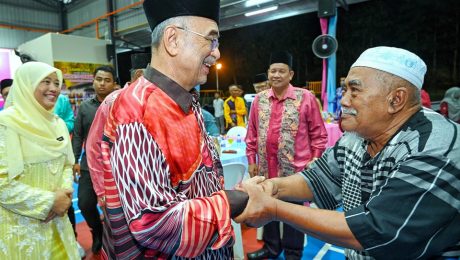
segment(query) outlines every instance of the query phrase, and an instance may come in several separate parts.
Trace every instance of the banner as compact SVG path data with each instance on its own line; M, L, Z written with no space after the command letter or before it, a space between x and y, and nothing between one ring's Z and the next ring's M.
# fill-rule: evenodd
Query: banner
M106 64L97 64L85 63L67 62L55 61L54 66L62 71L64 80L64 84L65 88L76 87L83 85L92 85L93 79L93 73L96 68L103 65L108 65Z

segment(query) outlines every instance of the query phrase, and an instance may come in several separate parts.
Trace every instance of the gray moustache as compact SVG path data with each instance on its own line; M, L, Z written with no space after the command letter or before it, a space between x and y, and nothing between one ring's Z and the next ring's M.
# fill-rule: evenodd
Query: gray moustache
M342 114L348 114L350 115L355 116L357 115L357 111L354 109L352 109L342 108Z
M204 63L211 64L209 65L214 65L216 63L216 59L213 57L207 57L206 59L205 57Z

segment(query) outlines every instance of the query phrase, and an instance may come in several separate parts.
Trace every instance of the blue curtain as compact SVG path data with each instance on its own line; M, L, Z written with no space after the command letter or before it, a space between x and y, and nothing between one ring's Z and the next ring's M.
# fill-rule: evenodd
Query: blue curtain
M328 104L327 108L328 112L335 113L336 109L337 109L336 102L336 55L334 52L334 54L330 56L327 60L328 67L327 70L327 96ZM329 23L328 34L334 37L335 39L336 35L337 19L337 15L329 18Z

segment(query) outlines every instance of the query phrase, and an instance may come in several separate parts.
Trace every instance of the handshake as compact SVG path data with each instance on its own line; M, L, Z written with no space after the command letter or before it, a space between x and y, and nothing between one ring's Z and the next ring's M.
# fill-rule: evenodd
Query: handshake
M234 219L237 223L244 223L251 227L260 227L272 221L277 221L277 205L280 201L278 200L279 192L275 181L268 179L262 176L256 176L252 178L242 182L235 187L235 190L241 191L247 193L249 199L243 212Z

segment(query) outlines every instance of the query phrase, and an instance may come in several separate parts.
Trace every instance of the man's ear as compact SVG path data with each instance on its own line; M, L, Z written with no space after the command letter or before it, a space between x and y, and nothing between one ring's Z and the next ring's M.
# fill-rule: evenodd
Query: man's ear
M162 42L163 42L164 48L167 53L172 56L176 56L177 55L179 50L178 43L178 30L174 27L167 27L164 31Z
M290 81L291 81L294 75L294 71L292 70L290 70L289 74L290 72Z
M388 109L389 114L394 114L402 110L409 100L409 93L407 88L403 87L396 88L398 89L393 90L388 99L389 104Z

